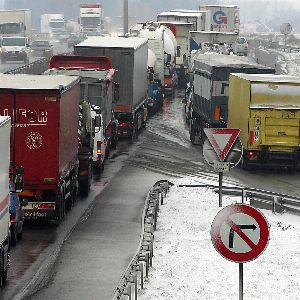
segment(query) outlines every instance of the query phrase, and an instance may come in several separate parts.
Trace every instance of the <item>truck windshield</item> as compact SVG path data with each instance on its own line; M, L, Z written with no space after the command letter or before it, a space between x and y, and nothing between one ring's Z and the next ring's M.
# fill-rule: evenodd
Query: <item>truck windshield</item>
M2 41L2 46L26 46L26 38L21 37L17 37L15 38L3 38Z
M32 44L33 47L50 47L50 45L49 41L37 40L35 41L33 41Z
M50 21L49 24L51 28L60 29L60 28L64 28L64 23L65 25L64 21L60 20L56 20L58 21Z
M81 25L84 27L90 27L95 28L100 25L100 18L98 17L81 17Z
M21 33L22 29L22 28L21 24L17 23L3 23L5 24L0 24L0 34L16 34Z

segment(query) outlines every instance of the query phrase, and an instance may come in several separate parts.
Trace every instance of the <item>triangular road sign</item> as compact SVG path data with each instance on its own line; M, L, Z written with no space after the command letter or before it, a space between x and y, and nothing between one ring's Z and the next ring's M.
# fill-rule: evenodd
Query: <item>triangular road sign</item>
M238 129L224 128L205 128L204 131L208 139L220 160L220 161L224 161L226 158L233 145L237 138L240 132L240 130Z

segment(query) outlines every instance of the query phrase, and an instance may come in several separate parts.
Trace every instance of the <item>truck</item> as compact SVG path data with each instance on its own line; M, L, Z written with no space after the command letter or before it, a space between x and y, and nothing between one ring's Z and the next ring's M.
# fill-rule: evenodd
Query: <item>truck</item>
M87 34L94 33L100 35L104 27L103 26L103 9L101 4L97 3L98 4L81 4L80 7L79 21L80 27L80 32L83 33Z
M11 123L9 117L0 116L0 151L1 155L0 162L0 288L7 278L8 269L9 261L9 223L10 219L9 212L9 183L10 161L10 137Z
M77 76L80 78L81 98L80 106L86 108L82 110L82 119L86 120L86 114L90 115L94 124L100 118L100 127L95 130L93 141L93 148L92 152L94 173L97 174L104 169L104 161L108 156L110 149L115 149L118 141L117 130L117 123L113 116L112 104L115 101L114 96L115 83L114 79L115 71L113 68L111 58L107 57L90 57L71 55L54 55L49 62L49 70L45 73L52 75L62 75Z
M206 30L225 32L234 32L239 33L239 27L240 23L239 14L239 7L236 5L200 5L198 10L203 10L208 12L207 17L207 23L210 24L210 29Z
M39 219L52 220L57 224L64 219L66 210L71 210L76 198L78 188L82 195L87 195L89 191L91 180L92 160L89 147L90 139L93 135L93 125L91 120L83 125L91 132L82 132L82 127L79 123L79 111L80 91L79 78L74 76L54 75L49 76L21 74L16 75L0 74L0 115L10 116L12 120L13 135L11 135L11 155L14 159L16 165L23 166L25 170L24 177L25 184L23 192L19 193L20 201L29 202L24 208L25 219Z
M31 36L31 10L27 9L15 9L11 10L0 10L0 37L10 37L15 36L26 37L30 38Z
M294 170L299 167L300 161L300 137L299 133L300 111L300 80L297 76L277 75L245 74L240 74L232 73L229 79L228 125L230 128L238 128L241 130L239 135L243 146L243 154L240 167L245 168L255 165L281 166Z
M29 45L29 41L27 37L17 36L13 36L15 37L4 37L2 38L1 47L0 58L1 56L1 62L4 63L7 61L17 60L18 61L23 61L24 63L28 63L29 61L29 51L30 53Z
M60 39L61 35L64 34L65 30L65 23L64 14L42 14L41 17L41 33L43 34L47 34L50 39Z
M193 144L204 143L204 128L223 128L227 127L228 113L228 95L229 77L230 73L247 73L274 74L276 70L252 62L249 58L232 55L225 55L214 53L200 55L195 59L193 73L191 90L192 94L191 106L185 109L190 111L187 119L189 126L190 139ZM242 110L240 106L238 110Z
M146 38L148 39L148 46L150 51L152 51L148 55L148 59L150 63L148 61L148 69L151 68L152 55L154 55L155 59L155 66L153 69L153 73L150 72L149 75L153 74L155 76L151 81L155 84L149 87L150 95L154 91L158 91L157 88L160 84L164 89L165 93L173 93L173 85L168 85L168 76L174 72L175 66L175 58L177 45L175 36L169 27L165 25L155 22L148 22L146 23L140 23L136 25L130 29L130 36L136 36ZM153 96L149 97L153 99ZM160 94L156 93L158 95Z
M107 56L111 57L114 68L119 71L116 74L116 81L120 84L116 90L118 101L113 106L114 114L119 123L118 134L119 137L127 137L132 138L136 137L137 133L145 124L145 108L147 96L147 72L148 50L148 44L147 39L135 37L89 37L88 39L74 46L74 54L85 56Z

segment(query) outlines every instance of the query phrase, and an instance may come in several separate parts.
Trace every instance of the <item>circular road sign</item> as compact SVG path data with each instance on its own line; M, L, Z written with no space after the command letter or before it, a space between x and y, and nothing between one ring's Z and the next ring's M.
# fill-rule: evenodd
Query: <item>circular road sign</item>
M283 23L280 27L280 32L285 35L290 34L292 30L292 27L290 23Z
M231 261L239 263L247 262L253 260L261 254L265 249L268 243L269 237L269 227L266 219L262 213L256 209L248 205L242 204L234 204L236 205L231 205L224 208L216 215L211 227L211 238L214 248L225 258Z

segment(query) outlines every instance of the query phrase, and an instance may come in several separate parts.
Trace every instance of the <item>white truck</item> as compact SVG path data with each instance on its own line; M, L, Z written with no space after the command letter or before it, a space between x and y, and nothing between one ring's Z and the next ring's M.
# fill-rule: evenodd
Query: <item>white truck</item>
M81 4L80 7L80 16L79 20L80 26L80 31L81 33L90 34L99 34L100 36L102 29L103 31L103 9L101 4Z
M207 29L213 31L228 32L232 32L239 33L239 26L240 22L239 15L239 7L236 5L200 5L198 10L203 10L208 12L207 16L211 19L207 19L207 21L210 25L210 29Z
M9 177L10 155L10 135L11 125L10 118L6 117L0 116L0 151L1 155L0 160L0 286L2 286L7 277L8 266L9 246L9 223L10 219L9 210Z
M41 33L48 34L50 39L60 39L60 37L65 31L65 23L64 14L42 14L41 17Z
M23 61L24 63L28 63L29 61L29 41L27 37L17 36L13 37L4 37L2 38L1 47L0 58L1 56L1 62L4 63L7 61Z
M31 35L31 10L27 9L16 9L12 10L0 10L0 35L1 37L12 36L17 36L30 37Z

